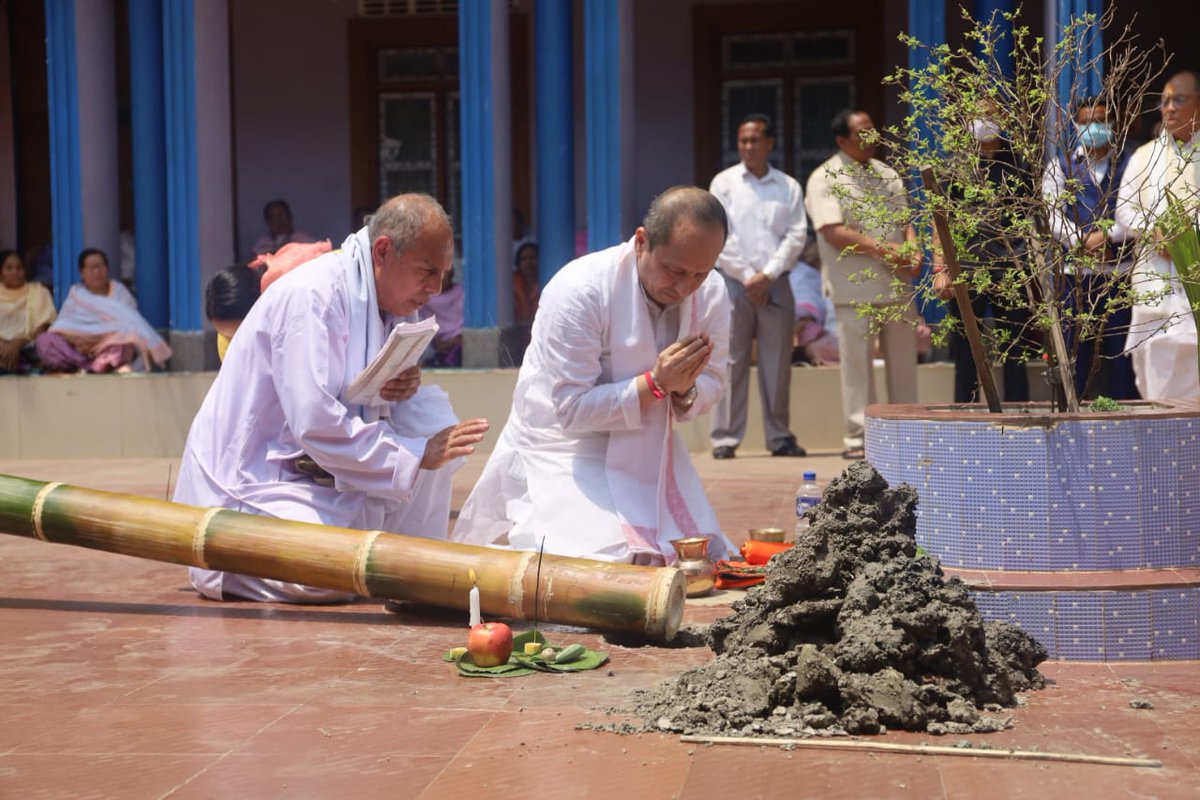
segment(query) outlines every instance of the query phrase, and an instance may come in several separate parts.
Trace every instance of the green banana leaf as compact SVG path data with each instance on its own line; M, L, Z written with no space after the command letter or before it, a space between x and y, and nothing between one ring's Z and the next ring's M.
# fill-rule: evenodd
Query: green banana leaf
M555 672L559 673L594 670L608 661L607 653L585 649L579 657L564 663L555 663L544 659L539 655L527 655L523 653L525 642L537 642L553 648L558 651L563 648L549 644L539 630L534 629L513 636L513 652L507 663L490 667L478 666L472 662L468 652L456 656L449 650L442 655L443 661L454 662L460 674L466 677L517 677L531 674L535 672Z
M1179 276L1192 310L1193 319L1200 331L1200 231L1198 231L1195 217L1178 198L1168 191L1167 211L1162 222L1162 229L1165 245ZM1200 351L1198 351L1198 369L1200 369Z

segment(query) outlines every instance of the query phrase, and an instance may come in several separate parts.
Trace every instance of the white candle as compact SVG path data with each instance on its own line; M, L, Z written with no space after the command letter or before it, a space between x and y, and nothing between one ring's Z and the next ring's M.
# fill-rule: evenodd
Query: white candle
M470 575L473 585L469 593L469 627L473 627L481 623L480 606L480 597L478 588L475 584L475 575L472 569Z
M473 587L470 591L470 613L469 626L473 627L481 623L480 608L480 599L478 587Z

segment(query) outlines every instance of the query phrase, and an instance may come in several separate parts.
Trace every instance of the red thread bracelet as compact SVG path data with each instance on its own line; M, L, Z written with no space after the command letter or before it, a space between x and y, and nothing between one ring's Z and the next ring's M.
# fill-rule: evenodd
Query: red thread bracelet
M663 400L666 396L666 392L657 385L653 377L651 369L644 372L644 377L652 394L656 400Z

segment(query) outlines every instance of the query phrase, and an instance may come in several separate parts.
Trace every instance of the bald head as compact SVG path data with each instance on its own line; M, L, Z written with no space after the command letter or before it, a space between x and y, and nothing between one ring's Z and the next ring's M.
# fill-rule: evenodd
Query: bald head
M711 193L695 187L675 187L664 192L653 201L641 227L635 231L634 241L639 279L644 291L651 300L663 307L676 304L700 288L706 280L723 248L729 230L724 207Z
M645 231L650 249L670 244L673 236L681 225L706 229L720 229L722 243L728 234L728 223L725 211L719 200L709 192L693 186L676 186L665 191L654 199L644 219L642 227Z
M371 217L368 228L369 239L373 242L383 235L393 242L400 254L424 234L444 235L449 240L453 239L452 223L445 211L436 199L426 194L410 193L395 196L384 203Z

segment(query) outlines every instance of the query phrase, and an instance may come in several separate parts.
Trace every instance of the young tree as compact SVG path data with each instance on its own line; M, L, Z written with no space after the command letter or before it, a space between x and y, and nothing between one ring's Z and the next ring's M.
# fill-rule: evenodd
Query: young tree
M976 353L981 386L992 411L1001 410L990 373L993 364L1013 355L1025 358L1044 353L1061 394L1055 404L1060 410L1079 411L1074 378L1076 370L1095 371L1096 363L1078 363L1079 342L1117 332L1110 324L1112 313L1155 297L1131 288L1126 272L1099 269L1113 250L1076 244L1067 248L1054 236L1051 221L1070 224L1071 206L1082 186L1067 174L1059 194L1043 193L1043 180L1053 161L1077 147L1076 108L1091 94L1084 89L1088 74L1101 75L1101 90L1092 100L1104 105L1114 134L1113 152L1124 150L1149 107L1167 59L1161 41L1150 48L1140 46L1129 29L1114 30L1111 8L1105 15L1075 17L1064 26L1060 41L1050 48L1021 21L1020 11L974 21L967 12L966 43L961 48L929 47L905 34L900 38L908 47L925 50L926 66L899 69L884 80L901 87L900 98L911 110L901 123L875 133L890 149L892 167L914 178L909 207L902 210L871 197L843 197L857 217L882 225L914 225L920 236L907 247L933 251L935 266L945 260L948 277L928 276L916 284L917 297L935 301L955 292L962 319L947 317L937 334L941 342L961 324ZM994 307L1013 311L1017 326L976 327L968 296L985 296ZM1094 272L1105 290L1103 304L1091 306L1075 276ZM864 305L857 310L864 314L897 313L895 307ZM1114 231L1115 219L1103 218L1095 226L1106 235ZM1000 150L980 144L991 133L999 134ZM1162 247L1161 242L1139 241L1129 247ZM1001 67L1001 54L1011 54L1009 71ZM1109 40L1104 48L1095 46L1102 36Z

